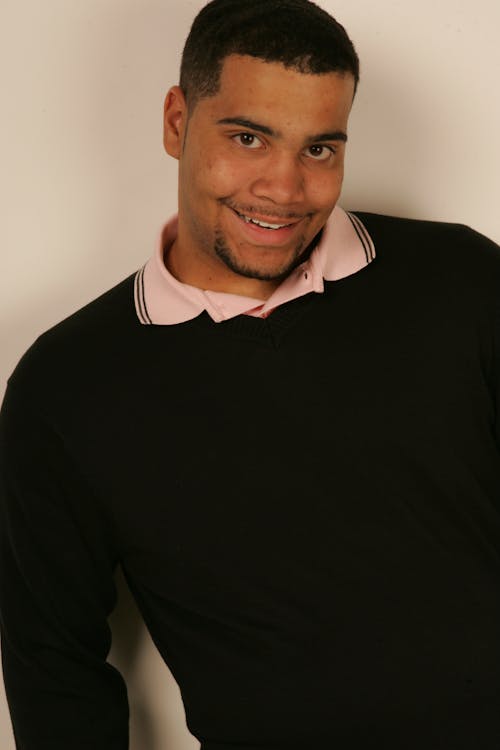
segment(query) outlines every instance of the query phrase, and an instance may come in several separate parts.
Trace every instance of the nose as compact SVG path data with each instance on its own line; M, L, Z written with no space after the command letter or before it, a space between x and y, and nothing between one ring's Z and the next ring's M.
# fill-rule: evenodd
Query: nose
M260 171L253 184L252 191L256 198L283 206L291 206L302 201L304 197L304 182L303 167L296 155L285 151L275 153L268 158L264 164L260 163Z

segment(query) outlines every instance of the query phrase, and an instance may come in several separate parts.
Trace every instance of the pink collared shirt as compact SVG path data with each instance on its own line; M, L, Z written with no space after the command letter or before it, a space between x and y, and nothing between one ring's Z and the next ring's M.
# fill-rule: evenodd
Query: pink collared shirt
M308 259L297 267L281 284L266 301L233 294L200 289L181 282L174 278L165 265L164 258L177 236L177 216L173 217L162 229L155 254L135 276L135 304L138 317L142 324L173 325L191 320L205 310L216 323L244 314L256 317L266 317L279 306L311 292L322 293L324 289L324 281L332 281L344 278L364 268L375 259L375 249L372 239L358 217L337 206L326 223L321 240Z

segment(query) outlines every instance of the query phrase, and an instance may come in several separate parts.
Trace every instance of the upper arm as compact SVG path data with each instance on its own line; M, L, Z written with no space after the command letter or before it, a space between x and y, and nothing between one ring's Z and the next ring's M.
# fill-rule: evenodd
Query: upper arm
M26 395L9 386L0 417L0 616L4 678L17 744L22 750L61 749L124 750L128 745L128 710L125 686L120 676L106 661L111 639L107 618L115 604L114 571L115 553L109 521L66 449L64 438L29 404Z

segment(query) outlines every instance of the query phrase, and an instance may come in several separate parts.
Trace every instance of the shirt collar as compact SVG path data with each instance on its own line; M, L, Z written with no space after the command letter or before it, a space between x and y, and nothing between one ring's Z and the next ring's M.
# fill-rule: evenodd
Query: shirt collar
M334 281L348 276L364 268L374 260L376 255L373 242L366 228L357 216L337 206L326 223L321 239L309 258L297 267L274 292L268 300L258 300L233 294L200 289L178 281L167 269L164 260L165 253L173 243L177 235L178 220L176 215L162 228L155 254L135 276L135 303L137 315L142 324L172 325L189 321L205 311L218 323L241 314L265 317L278 306L311 292L322 293L324 289L324 281Z

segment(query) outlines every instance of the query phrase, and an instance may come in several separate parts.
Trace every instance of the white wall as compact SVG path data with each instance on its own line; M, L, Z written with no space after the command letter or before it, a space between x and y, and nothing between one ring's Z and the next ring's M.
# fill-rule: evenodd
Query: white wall
M0 0L0 114L1 214L0 229L2 272L0 279L0 393L14 364L36 335L139 267L149 255L162 220L176 209L176 165L161 152L162 99L169 85L176 83L179 55L191 21L203 2L180 0ZM500 242L500 100L498 95L500 6L497 0L421 0L416 4L405 0L322 0L321 4L345 24L362 58L363 78L352 119L346 181L342 203L346 207L408 216L465 222ZM132 750L188 750L199 747L186 731L178 690L155 651L125 591L113 622L115 637L113 658L127 676L132 707ZM0 748L14 750L5 702L0 695Z

